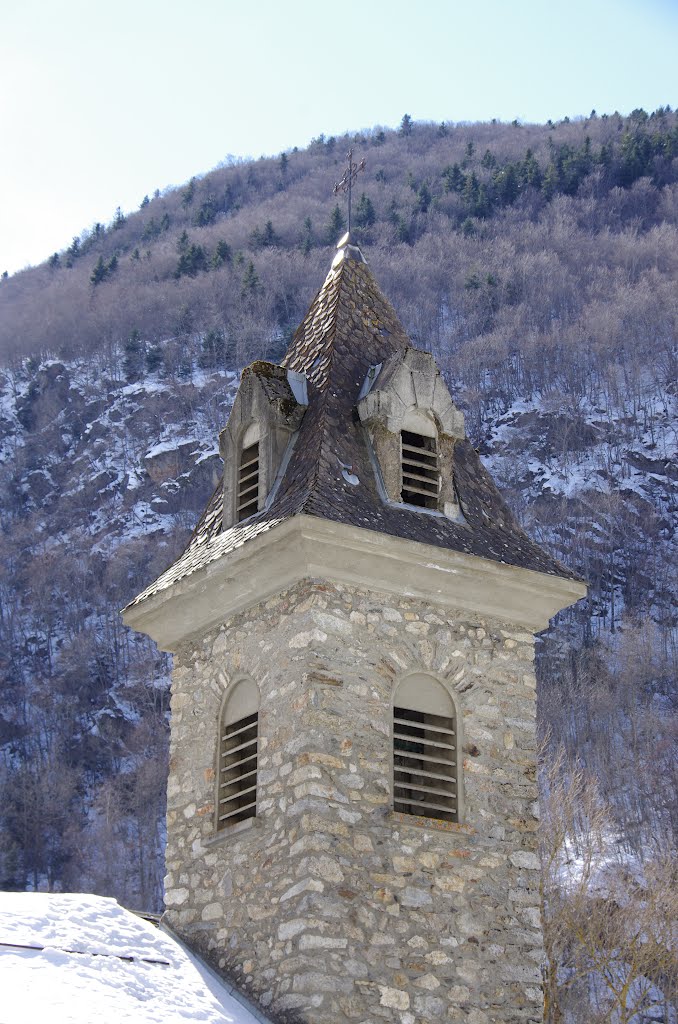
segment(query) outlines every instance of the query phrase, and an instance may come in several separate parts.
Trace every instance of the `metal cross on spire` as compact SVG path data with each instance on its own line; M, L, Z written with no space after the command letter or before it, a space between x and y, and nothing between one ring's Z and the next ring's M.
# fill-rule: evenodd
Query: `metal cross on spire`
M341 179L335 183L333 190L333 195L337 195L341 192L348 194L348 230L350 234L351 225L352 186L358 175L366 167L366 163L363 158L359 164L353 161L353 151L351 148L347 155L347 167Z

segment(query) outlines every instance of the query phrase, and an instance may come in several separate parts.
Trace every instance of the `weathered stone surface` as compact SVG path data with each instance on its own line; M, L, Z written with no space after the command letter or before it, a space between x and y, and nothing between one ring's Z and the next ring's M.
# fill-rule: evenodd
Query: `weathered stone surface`
M234 618L179 649L173 676L171 763L168 791L167 914L169 923L189 942L274 1012L290 1011L313 1024L468 1021L513 1024L540 1021L538 859L536 853L535 723L531 636L505 624L402 597L399 602L359 588L310 579ZM410 672L434 671L456 701L464 756L464 814L460 824L396 813L391 810L391 722L393 693L401 677ZM230 684L245 672L257 682L261 696L257 818L215 834L213 809L219 709Z
M400 1010L407 1010L410 1005L410 995L405 991L385 986L379 986L380 996L380 1005Z

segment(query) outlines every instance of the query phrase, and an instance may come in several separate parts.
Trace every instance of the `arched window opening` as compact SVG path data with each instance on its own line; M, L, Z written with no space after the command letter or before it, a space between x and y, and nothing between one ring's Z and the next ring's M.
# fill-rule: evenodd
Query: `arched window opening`
M425 415L412 410L407 416L400 434L401 442L401 459L402 479L401 500L405 503L424 508L437 509L439 504L440 482L439 456L435 426Z
M443 686L432 677L417 675L406 678L396 692L393 716L393 788L394 810L403 813L457 822L459 817L458 742L455 709L451 698Z
M256 815L258 746L258 726L259 694L255 683L248 678L238 682L223 709L220 719L218 785L216 827L220 829Z
M258 510L259 494L259 443L258 428L254 425L246 431L243 438L238 471L236 507L236 521L240 522L252 515Z

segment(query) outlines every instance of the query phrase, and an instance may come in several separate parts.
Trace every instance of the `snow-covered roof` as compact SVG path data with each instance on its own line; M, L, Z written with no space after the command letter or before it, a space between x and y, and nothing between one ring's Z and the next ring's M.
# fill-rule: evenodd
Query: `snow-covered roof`
M265 1018L247 1008L216 976L166 933L125 909L112 898L78 894L0 893L0 1024L145 1024L178 1024L189 1021L205 1024L256 1024Z

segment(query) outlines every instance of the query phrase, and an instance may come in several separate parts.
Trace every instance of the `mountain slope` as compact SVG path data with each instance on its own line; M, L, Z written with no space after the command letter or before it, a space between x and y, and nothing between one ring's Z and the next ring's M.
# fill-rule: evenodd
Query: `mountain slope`
M552 126L416 125L401 134L376 131L358 140L316 140L307 151L217 170L92 233L46 264L0 283L0 487L2 491L0 654L5 682L0 699L0 885L88 887L138 905L159 906L161 893L168 666L148 642L123 630L117 610L178 555L208 497L220 468L215 440L229 413L240 366L256 357L278 360L327 269L342 223L330 191L350 141L368 158L355 205L357 231L377 279L415 343L433 351L466 418L469 433L526 531L591 583L591 601L563 615L539 648L541 726L588 762L613 800L623 841L638 850L665 842L676 822L672 681L676 665L676 338L678 334L678 132L676 114L665 111Z

